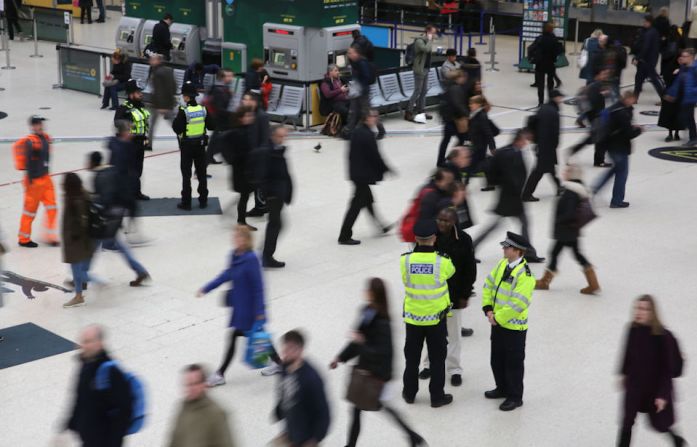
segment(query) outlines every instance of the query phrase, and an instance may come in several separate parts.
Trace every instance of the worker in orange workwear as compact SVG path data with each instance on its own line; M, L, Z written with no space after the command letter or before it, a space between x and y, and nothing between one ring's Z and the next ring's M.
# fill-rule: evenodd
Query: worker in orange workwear
M25 190L24 203L18 236L20 246L32 248L37 247L36 243L31 240L31 228L40 202L44 205L46 212L45 228L47 233L46 238L48 244L52 246L59 246L56 231L56 224L57 210L54 186L49 174L49 162L51 146L51 139L43 130L43 122L45 118L34 115L29 120L32 133L16 142L13 147L15 160L15 168L25 171L23 185Z

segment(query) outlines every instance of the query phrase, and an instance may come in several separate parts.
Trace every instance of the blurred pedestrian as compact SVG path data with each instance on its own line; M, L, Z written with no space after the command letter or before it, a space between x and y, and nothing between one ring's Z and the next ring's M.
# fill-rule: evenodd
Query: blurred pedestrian
M278 402L275 408L276 420L285 421L285 427L282 434L271 444L286 447L317 447L327 435L330 424L330 410L325 392L323 380L314 367L304 358L305 338L298 330L291 330L282 336L282 361L284 366L278 389Z
M90 201L87 193L84 189L80 177L74 173L69 173L64 176L63 186L65 207L62 218L61 234L63 242L63 262L70 264L73 280L75 296L63 305L65 309L84 305L83 289L91 279L88 273L91 259L94 249L94 241L89 232Z
M585 63L582 64L579 74L579 78L584 79L587 85L591 83L594 80L596 73L594 73L594 61L597 60L597 55L602 52L600 45L600 38L604 35L602 29L596 28L589 37L584 40L582 47L582 55L585 50Z
M260 72L264 69L264 63L261 59L253 58L251 63L246 73L244 78L245 82L245 93L252 91L260 95L261 83L262 80L260 76Z
M150 67L149 84L151 85L152 91L150 98L151 107L150 109L151 119L148 136L149 143L148 150L152 150L152 145L154 144L155 130L158 121L161 116L168 120L172 119L173 115L173 110L176 105L176 97L177 87L172 68L168 67L163 64L163 56L159 54L155 54L149 57Z
M414 91L406 106L405 116L405 120L425 124L427 119L432 119L431 115L425 113L426 97L428 86L429 71L431 66L432 44L438 29L429 23L424 29L424 33L414 39L414 58L412 64L412 69L414 73Z
M7 29L8 35L10 40L14 40L15 28L17 33L23 33L19 22L18 9L18 5L17 1L19 1L21 6L21 0L5 0L4 1L5 16L7 21Z
M620 100L609 109L609 114L606 131L608 152L614 164L610 169L597 180L592 189L594 196L614 176L614 183L610 208L625 208L629 206L628 202L624 201L626 184L629 172L629 159L632 149L632 144L631 140L639 136L643 131L642 127L632 124L633 114L633 106L636 102L636 95L631 91L625 91Z
M391 171L385 163L380 153L375 135L372 129L376 127L380 114L375 110L370 110L361 125L357 126L352 133L348 151L349 179L354 185L354 194L343 221L338 240L339 245L357 245L361 242L352 238L352 228L361 210L365 207L377 225L380 232L384 234L391 230L391 225L384 224L377 215L374 206L374 199L370 186L382 181L385 174Z
M528 309L531 304L535 281L527 263L525 254L530 245L527 238L508 231L506 239L501 243L504 257L491 272L485 281L482 294L482 309L491 327L491 366L495 382L497 388L485 392L486 399L506 399L498 408L502 411L511 411L523 405L524 375L524 364L528 323Z
M118 367L112 366L108 368L108 386L103 389L97 385L98 376L102 375L106 364L115 365L106 348L104 330L95 324L84 328L79 337L80 354L79 359L81 366L76 380L75 395L69 417L65 424L64 428L78 434L84 447L121 447L132 421L132 402L133 398L130 386L125 375Z
M222 67L217 73L215 83L207 94L207 98L204 102L208 113L215 119L215 129L212 135L207 150L207 160L208 164L221 164L222 162L216 160L215 155L221 153L223 146L222 141L218 141L223 132L230 129L232 121L232 117L229 109L232 96L232 85L234 78L233 71Z
M496 150L495 134L497 129L495 129L487 114L485 98L480 95L474 95L469 101L468 139L470 140L472 153L471 162L469 166L469 172L466 181L469 184L470 179L478 173L483 171L487 173L489 169L489 164L487 160L488 153L494 154ZM487 178L487 184L482 189L482 191L489 191L494 189Z
M577 118L576 123L581 127L586 127L583 120L587 120L591 125L586 137L579 142L573 145L569 150L569 158L581 150L587 145L594 144L594 167L609 167L613 164L605 162L606 145L598 140L597 126L600 122L601 114L606 107L606 97L609 97L612 93L611 83L609 81L611 70L605 68L597 74L594 81L582 89L577 99L581 102L582 114Z
M199 298L226 283L231 283L225 297L225 305L233 310L229 321L230 335L229 344L220 367L207 379L208 387L220 386L226 383L224 376L235 353L237 338L242 337L247 337L255 323L266 323L266 311L263 278L258 257L253 250L253 239L250 231L247 227L238 225L235 229L233 235L234 250L230 258L229 267L197 292ZM278 355L274 352L271 360L277 364L281 364Z
M407 425L398 413L385 402L385 389L393 376L393 346L387 293L384 281L379 278L370 278L365 293L365 304L361 311L358 326L352 333L352 340L330 364L330 369L336 369L339 363L347 363L358 356L358 361L354 367L348 393L348 401L354 404L352 420L348 437L347 447L355 447L361 430L361 412L384 409L408 436L412 447L426 445L424 439Z
M654 19L650 14L644 15L643 27L633 49L634 58L632 62L637 68L634 86L634 95L637 101L641 93L644 81L648 78L654 87L659 97L663 96L665 87L662 80L656 71L656 67L660 53L660 37L659 33L653 25Z
M370 106L370 86L376 82L376 73L374 65L361 53L361 47L354 43L349 49L347 53L351 68L353 86L350 88L349 95L351 98L349 108L349 114L345 125L342 130L342 138L349 139L352 131L358 124L363 121L363 117L369 112Z
M673 83L666 93L664 100L672 105L672 107L677 107L679 119L674 119L671 127L687 128L689 132L689 138L685 146L693 146L697 145L697 128L695 124L694 111L697 100L697 66L695 66L695 50L691 48L681 50L679 59L680 63L679 72ZM659 125L663 124L670 116L665 116L662 123L659 116ZM674 140L678 138L676 129ZM664 113L670 115L670 109Z
M467 81L467 76L464 71L457 69L449 72L446 82L446 89L441 102L440 113L444 124L443 129L443 134L439 149L437 160L437 166L442 166L445 162L445 156L452 137L456 136L458 140L458 145L462 145L467 137L469 111L465 94L465 85Z
M551 282L557 274L557 264L559 255L565 247L569 247L573 252L576 259L583 269L584 274L588 283L587 287L580 290L581 294L593 294L600 289L594 268L581 252L579 245L582 223L579 219L579 210L584 206L590 209L590 191L583 185L581 169L575 165L567 165L562 172L562 185L563 191L557 201L554 220L553 238L554 242L549 261L543 277L536 282L535 288L539 290L548 290Z
M474 249L493 231L499 226L502 221L501 217L513 217L520 221L522 236L529 242L529 224L522 197L523 188L527 177L525 165L521 152L529 142L529 133L524 129L519 129L510 145L497 150L491 162L490 173L493 182L500 187L500 196L494 212L497 216L488 227L484 229L474 241ZM531 263L543 262L544 258L539 257L534 247L530 243L526 250L526 260Z
M237 204L237 224L246 226L252 232L258 229L246 222L248 199L254 190L250 177L251 163L251 153L255 148L252 144L252 135L255 119L255 113L251 108L243 105L237 111L234 118L233 128L225 133L223 137L226 151L226 158L231 166L232 189L240 195Z
M633 319L629 327L620 371L624 393L623 415L617 447L630 447L632 428L638 413L647 413L652 427L660 433L667 433L671 438L675 447L682 447L688 443L672 429L675 419L673 379L682 375L683 360L676 337L661 323L655 299L649 295L642 295L635 301Z
M219 404L208 396L205 370L199 365L193 364L186 367L183 371L184 399L178 412L170 436L169 447L233 447L237 445L233 440L227 413Z
M171 60L170 52L173 47L171 40L170 28L173 23L173 16L168 11L159 22L153 28L152 40L150 45L154 53L159 54L167 61ZM145 57L149 56L146 51Z
M253 111L253 120L250 129L250 139L251 149L262 152L267 151L271 144L271 129L269 117L261 103L261 98L259 94L251 92L247 92L242 96L241 105ZM260 217L269 212L263 191L259 187L257 179L251 178L251 185L254 190L254 207L245 214L249 217Z
M374 61L374 45L366 36L361 33L359 29L356 29L352 31L353 44L357 45L360 51L370 63Z
M144 107L142 90L134 79L130 79L126 85L126 92L129 99L117 108L114 118L114 124L119 129L118 146L123 146L116 150L117 143L114 139L110 140L110 149L112 149L112 159L111 164L115 166L120 170L126 165L130 177L133 179L133 192L135 200L150 200L149 196L143 194L141 178L143 173L145 151L151 149L151 141L149 140L150 112ZM130 125L130 132L126 132L118 122L123 120ZM119 157L118 161L113 157Z
M183 83L181 87L188 82L191 82L195 88L197 92L204 92L205 88L204 83L206 75L213 74L211 75L216 75L221 68L216 64L211 64L205 65L200 62L196 62L189 65L185 71L184 76Z
M536 45L534 53L535 75L535 83L537 87L538 107L542 106L544 102L545 78L546 77L547 92L551 92L555 86L554 81L556 74L556 68L555 64L558 56L563 53L563 47L560 41L554 34L554 23L548 22L544 24L542 35L538 36L532 45Z
M111 101L111 106L110 110L116 110L119 105L118 92L125 90L126 84L131 76L131 65L127 58L126 54L119 50L115 50L111 57L111 70L104 83L104 91L102 97L101 109L106 109Z
M550 174L556 188L555 193L560 195L560 182L556 174L557 156L557 149L560 138L560 108L564 95L556 89L550 93L550 100L539 109L534 116L534 129L528 129L534 137L536 145L536 155L537 159L535 167L531 172L525 184L522 194L523 201L530 202L536 202L540 200L533 195L539 181L544 174Z

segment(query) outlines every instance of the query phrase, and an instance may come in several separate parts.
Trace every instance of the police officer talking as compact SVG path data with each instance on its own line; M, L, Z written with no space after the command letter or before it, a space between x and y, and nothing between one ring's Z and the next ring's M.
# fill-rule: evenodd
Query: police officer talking
M114 118L114 123L120 120L128 120L131 124L132 143L136 146L136 154L132 159L134 164L133 171L137 178L135 192L135 198L138 200L149 200L150 198L142 193L141 186L141 178L143 170L145 148L149 148L150 143L148 139L150 116L150 112L146 109L143 103L143 94L141 89L135 80L131 79L126 84L125 88L128 98L124 103L117 108Z
M501 411L511 411L523 405L523 383L526 335L528 326L528 311L536 281L523 257L530 244L523 236L508 232L506 240L502 242L504 257L484 281L482 302L483 310L492 328L491 335L491 365L496 385L495 389L484 393L487 399L506 399L499 407Z
M193 83L187 82L182 87L182 97L186 105L179 107L178 113L172 123L172 127L178 138L181 158L180 165L182 177L182 189L181 193L182 199L177 208L184 210L191 210L191 198L192 194L191 181L191 171L193 163L198 182L199 208L206 208L208 195L206 168L206 147L208 140L206 129L212 130L214 126L212 118L208 115L205 107L197 103L196 99L197 91Z
M444 393L445 375L445 362L447 351L447 331L446 320L451 305L448 288L447 280L454 275L455 269L451 261L447 256L437 253L434 247L436 239L437 227L434 220L428 219L419 221L413 226L417 245L413 252L403 254L401 258L401 273L405 291L403 317L406 324L406 338L404 351L406 360L405 370L403 376L403 386L402 397L409 404L413 403L418 390L419 365L424 341L426 342L431 372L429 388L432 408L436 408L450 404L454 396Z

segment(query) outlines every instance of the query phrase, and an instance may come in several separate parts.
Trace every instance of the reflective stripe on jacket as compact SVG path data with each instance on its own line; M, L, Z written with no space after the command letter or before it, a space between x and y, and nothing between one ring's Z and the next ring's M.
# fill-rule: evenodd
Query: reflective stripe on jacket
M455 273L455 269L450 259L433 251L428 252L413 252L402 255L400 264L403 283L405 287L405 295L403 315L405 323L421 326L429 326L438 324L446 315L449 310L450 302L447 280Z
M496 323L504 328L514 330L528 330L528 309L531 303L532 295L536 281L524 259L511 271L507 278L502 277L508 264L508 259L502 259L487 278L483 288L482 307L492 306Z

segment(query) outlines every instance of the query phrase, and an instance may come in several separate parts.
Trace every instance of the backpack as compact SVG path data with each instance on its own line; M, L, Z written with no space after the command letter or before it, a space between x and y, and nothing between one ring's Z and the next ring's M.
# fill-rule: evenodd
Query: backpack
M336 137L340 133L342 128L341 121L341 116L335 112L331 112L328 116L326 120L325 124L321 131L322 134L328 136L332 137Z
M432 186L428 185L421 189L416 198L414 198L410 207L403 219L400 228L400 234L404 242L409 242L413 243L416 241L414 233L414 226L419 216L421 202L427 194L435 190Z
M108 208L94 201L89 201L88 210L88 234L95 239L109 239L115 237L121 226L123 218L126 212L124 208L120 207L116 207Z
M415 42L412 42L406 46L405 55L405 65L408 66L412 66L414 62L415 56Z
M577 229L581 229L597 217L588 198L582 198L579 203L576 209L575 221Z
M140 431L144 425L145 417L145 401L144 388L142 383L136 376L131 373L124 372L120 369L115 361L110 360L101 364L97 371L95 381L95 386L97 390L107 390L110 386L110 372L112 368L119 369L124 376L129 386L131 393L131 420L127 432L128 435L134 434Z

